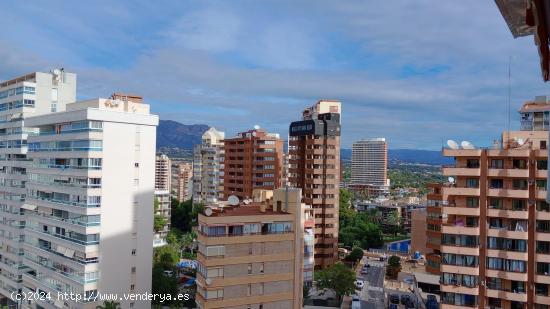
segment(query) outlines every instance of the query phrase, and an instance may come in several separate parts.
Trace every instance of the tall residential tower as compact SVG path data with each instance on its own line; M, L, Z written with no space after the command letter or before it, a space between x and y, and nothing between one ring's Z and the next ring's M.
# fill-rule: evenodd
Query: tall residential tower
M314 232L315 242L315 268L321 268L331 265L338 260L338 224L339 202L340 154L340 129L341 103L336 101L328 101L324 100L303 111L302 120L291 123L289 134L289 182L292 187L303 188L302 202L313 207L315 218L315 228Z
M224 132L216 130L215 128L209 128L202 136L202 140L201 144L194 147L193 165L193 203L209 203L218 201L222 195L223 187L224 150L223 140L225 136Z
M377 196L389 193L389 180L387 176L387 144L385 138L375 138L373 139L367 139L355 142L352 147L351 183L349 187L355 190L365 191L371 195Z

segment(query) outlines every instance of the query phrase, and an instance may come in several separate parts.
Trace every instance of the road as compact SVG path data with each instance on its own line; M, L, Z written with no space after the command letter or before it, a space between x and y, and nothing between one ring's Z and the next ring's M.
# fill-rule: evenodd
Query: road
M361 299L361 309L384 309L384 298L383 285L385 269L385 265L383 262L372 260L370 260L365 257L362 261L371 265L368 269L367 274L358 274L356 279L364 280L365 284L364 288L358 293Z

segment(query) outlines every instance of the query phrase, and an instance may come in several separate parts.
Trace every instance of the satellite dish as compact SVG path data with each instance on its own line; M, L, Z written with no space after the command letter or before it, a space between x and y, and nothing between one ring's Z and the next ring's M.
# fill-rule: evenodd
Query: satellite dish
M213 213L212 209L208 207L206 209L205 207L204 214L207 216L211 216Z
M238 197L234 195L232 195L228 197L228 199L229 205L234 206L235 206L239 205L240 202Z
M467 141L462 141L461 144L462 148L465 149L475 149L475 147L471 142Z
M526 141L522 138L518 138L517 141L517 142L521 147L525 142Z
M250 199L247 199L243 200L243 202L246 206L247 205L251 203L251 200Z
M62 72L58 69L54 69L53 72L54 75L60 75L61 73Z
M454 177L448 177L448 182L450 183L454 183L455 181Z
M258 125L254 125L254 129L256 130L260 129L260 126Z
M453 140L449 140L448 139L447 144L450 149L459 149L459 147L458 143Z
M206 278L205 281L205 282L207 285L211 285L212 281L210 278Z

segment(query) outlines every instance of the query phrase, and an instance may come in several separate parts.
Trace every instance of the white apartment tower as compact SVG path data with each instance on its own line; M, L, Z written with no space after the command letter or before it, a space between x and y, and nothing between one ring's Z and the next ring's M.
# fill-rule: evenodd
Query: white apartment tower
M170 229L171 211L171 174L171 161L169 157L164 154L158 154L155 159L155 189L154 194L155 202L155 216L161 216L165 219L166 225L154 231L153 244L154 247L162 246L166 244L166 237Z
M389 188L389 180L387 177L387 144L385 138L374 138L357 141L352 145L352 158L351 181L350 187L357 190L366 190L375 195L384 194L388 192Z
M209 128L202 136L202 143L194 147L193 168L193 203L214 203L218 201L223 191L223 178L224 156L224 143L223 141L225 136L224 132L219 131L214 128Z
M1 112L0 117L11 116L0 123L0 130L5 130L5 139L14 134L21 139L19 153L14 146L1 153L3 159L0 177L2 185L0 214L3 218L0 227L3 233L0 267L2 271L0 293L9 298L12 291L51 293L52 298L19 303L24 308L94 308L101 303L57 298L58 293L72 293L87 296L103 293L142 293L151 291L151 281L154 171L157 116L150 114L148 105L142 103L140 97L113 95L111 99L97 99L67 104L75 100L76 75L55 70L54 74L35 73L0 84L0 94L22 86L29 96L1 98L0 103L10 103L9 108ZM150 308L150 301L120 301L121 308ZM32 86L35 92L34 113L28 112L30 105ZM29 106L18 107L10 102L21 99ZM7 275L19 269L18 276Z
M21 291L23 273L29 271L29 267L24 264L23 249L25 219L23 206L27 195L26 186L28 169L32 162L27 156L27 138L33 131L28 125L26 119L32 116L42 115L65 109L65 104L76 101L76 75L59 70L51 73L44 73L38 72L25 75L0 83L0 231L1 241L0 270L0 293L5 297L9 298L10 293Z

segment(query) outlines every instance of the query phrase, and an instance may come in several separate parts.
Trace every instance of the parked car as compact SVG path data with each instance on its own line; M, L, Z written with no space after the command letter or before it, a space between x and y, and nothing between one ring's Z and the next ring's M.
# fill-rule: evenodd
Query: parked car
M410 296L405 294L401 294L400 297L400 303L404 305L410 302L411 302L411 298Z
M363 267L360 273L361 274L367 274L368 272L368 268L364 267Z
M389 299L390 304L399 304L399 296L396 294L390 294Z
M439 309L439 304L437 301L437 300L436 296L432 294L428 294L427 297L426 305L426 309Z
M356 280L355 283L356 288L358 289L362 289L364 286L364 281L362 280Z
M389 307L389 309L398 309L398 305L396 304L390 304Z

